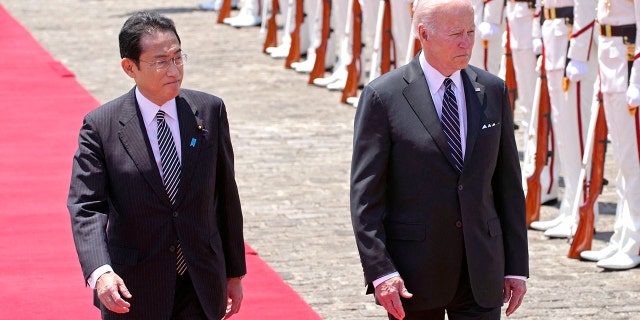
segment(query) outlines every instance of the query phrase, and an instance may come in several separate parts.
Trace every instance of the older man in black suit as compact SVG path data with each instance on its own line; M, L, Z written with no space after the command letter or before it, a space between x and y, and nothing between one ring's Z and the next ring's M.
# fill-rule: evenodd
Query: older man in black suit
M187 55L182 51L180 40L172 20L154 13L138 12L126 21L119 35L123 71L137 83L131 91L91 112L85 117L79 136L79 147L75 155L68 202L74 239L85 281L95 290L94 304L102 309L102 319L203 319L218 320L229 317L239 310L242 297L241 277L246 273L241 207L234 175L233 154L225 106L220 98L204 93L180 88Z
M474 18L472 4L467 0L419 0L414 13L414 30L421 43L422 52L407 65L381 76L364 88L356 111L351 184L351 209L353 226L369 293L375 292L376 300L389 312L389 319L443 319L446 311L449 319L499 319L501 304L510 302L505 314L510 315L519 307L525 293L528 274L528 252L524 194L521 183L519 159L514 136L514 125L505 82L495 76L468 64L474 40Z

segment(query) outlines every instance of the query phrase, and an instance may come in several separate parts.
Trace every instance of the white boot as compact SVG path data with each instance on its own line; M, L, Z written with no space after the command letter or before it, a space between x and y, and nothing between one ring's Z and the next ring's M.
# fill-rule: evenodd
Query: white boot
M608 246L602 249L598 250L592 250L584 251L580 253L580 257L585 260L592 261L599 261L608 258L612 256L618 251L618 247L617 245L609 244Z
M625 270L634 268L640 264L640 256L636 255L630 255L620 251L608 258L600 260L596 264L598 267L615 270Z

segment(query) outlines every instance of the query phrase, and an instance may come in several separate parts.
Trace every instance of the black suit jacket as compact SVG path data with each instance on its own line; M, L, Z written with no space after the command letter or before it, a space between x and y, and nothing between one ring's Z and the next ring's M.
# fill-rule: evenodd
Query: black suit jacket
M85 280L99 266L109 263L122 278L133 296L129 313L120 315L102 310L106 319L169 319L173 304L176 275L176 242L180 241L191 278L200 301L209 319L220 319L224 314L226 303L226 278L240 276L246 274L241 206L234 176L233 154L225 106L221 99L205 93L183 89L176 99L181 140L182 156L180 183L175 205L171 205L155 161L133 88L130 92L92 111L85 117L79 136L79 147L74 157L71 183L67 206L70 213L74 239Z
M362 92L356 114L351 175L351 211L353 224L366 282L371 293L373 280L396 271L400 273L414 298L403 300L404 307L411 311L445 306L454 296L466 256L472 290L477 303L485 307L502 306L502 294L505 275L528 276L528 254L524 196L522 188L518 153L516 147L512 114L504 81L489 73L471 66L461 71L464 87L467 112L467 140L463 172L458 176L419 60L417 56L411 63L373 80Z

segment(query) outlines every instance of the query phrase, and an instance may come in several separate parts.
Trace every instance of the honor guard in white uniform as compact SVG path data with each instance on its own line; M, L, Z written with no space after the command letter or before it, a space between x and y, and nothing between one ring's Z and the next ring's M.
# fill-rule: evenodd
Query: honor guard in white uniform
M219 11L222 6L223 0L213 0L209 1L199 2L199 8L203 10L218 11ZM238 3L238 0L232 0L232 8L237 7Z
M280 44L276 47L268 47L265 52L274 58L287 58L292 45L291 33L295 30L296 24L296 0L280 0L278 5L281 13L284 15L284 24L283 33ZM306 20L303 16L302 24L299 32L300 40L300 48L306 49L309 45L310 38L307 30L308 26ZM309 0L305 0L303 3L303 7L309 7L306 2L312 2Z
M222 22L234 27L248 27L257 26L261 24L260 5L259 0L241 0L240 10L237 16L225 18Z
M582 158L593 98L593 87L597 74L597 60L594 41L596 3L590 0L573 0L545 0L542 9L543 22L541 28L542 41L545 47L545 64L551 108L551 116L555 142L554 155L562 165L561 172L565 187L557 218L547 221L536 221L531 223L531 229L546 230L544 234L549 237L568 238L580 217L571 215L579 180ZM568 79L565 69L571 70L576 64L586 70L579 81Z
M600 32L598 47L599 68L605 113L614 159L619 168L616 184L618 199L613 233L605 249L594 251L584 251L580 254L583 259L598 261L597 267L621 270L633 268L640 264L640 183L639 136L640 132L637 106L640 105L640 67L638 59L640 51L637 28L640 18L640 1L598 0L597 16Z
M505 32L504 13L504 7L503 0L472 0L472 4L474 8L476 30L475 35L475 43L471 58L469 63L473 65L484 69L496 75L500 72L500 63L503 52L502 36Z
M517 96L516 105L522 113L521 128L524 133L523 138L524 142L523 185L526 191L527 185L526 180L535 170L536 139L537 117L532 117L532 108L539 108L534 105L534 95L538 74L536 70L537 60L536 55L541 52L541 47L539 16L535 14L535 0L508 0L506 4L505 12L510 31L509 36L517 85ZM552 153L540 176L541 194L541 203L547 203L557 199L557 183L559 176L559 170ZM553 138L548 145L553 146Z
M414 41L415 37L412 36L411 19L412 15L411 8L411 4L415 1L411 0L379 0L378 3L374 28L374 33L372 41L373 45L370 62L369 75L369 79L361 79L362 84L366 84L381 75L382 71L381 62L382 50L388 49L390 54L390 66L389 70L399 67L411 60L406 60L409 47L409 41ZM389 31L385 30L384 19L387 10L385 4L388 1L391 19L391 40L388 45L391 47L385 48L381 38L384 33ZM349 97L346 102L356 107L360 96Z
M305 1L305 5L309 10L304 9L307 14L306 21L307 19L309 25L307 29L309 33L309 46L306 52L306 58L304 61L294 62L290 65L296 72L303 73L310 73L314 68L316 57L316 49L321 45L322 39L323 14L324 0L313 0L311 1ZM333 41L328 41L325 57L325 68L332 67L336 57ZM331 30L330 32L330 39L331 37Z
M370 59L371 63L368 81L371 81L381 75L381 51L387 49L389 50L391 57L391 69L401 66L404 63L407 51L409 38L411 34L411 16L410 5L413 0L378 0L376 24L375 25L373 43L373 51ZM383 22L386 9L385 2L389 1L390 14L391 40L388 48L384 48L381 39L383 34L388 31L384 30L385 26Z
M334 45L334 49L337 53L337 59L333 65L332 73L328 76L314 79L313 84L322 87L326 87L331 84L335 86L344 88L347 76L347 71L346 66L351 62L351 51L352 41L349 30L351 30L352 26L347 26L347 20L354 21L347 17L353 14L349 11L348 2L353 0L332 0L332 18L333 32L331 36L331 41Z

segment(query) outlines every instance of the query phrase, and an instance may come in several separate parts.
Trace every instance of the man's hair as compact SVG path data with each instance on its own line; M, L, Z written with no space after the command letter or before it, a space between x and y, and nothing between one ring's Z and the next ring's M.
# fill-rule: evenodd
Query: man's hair
M419 38L418 27L421 23L430 33L434 33L439 21L438 19L446 5L453 1L447 0L420 0L416 3L412 25L416 38ZM467 2L471 10L473 10L471 3L467 0L457 1L460 2Z
M140 11L134 14L126 20L119 34L119 45L121 58L128 58L136 62L137 66L139 62L139 58L142 52L140 41L145 34L151 34L157 31L170 31L175 34L179 43L181 43L173 21L170 19L155 12Z

